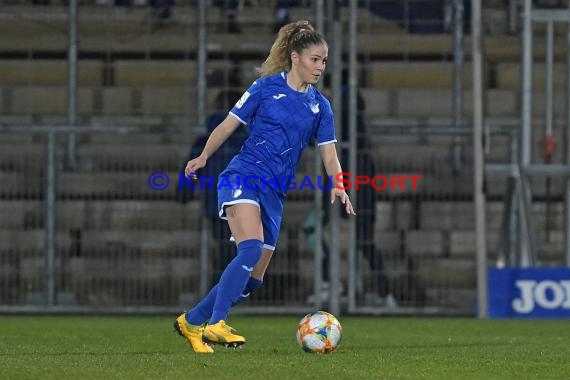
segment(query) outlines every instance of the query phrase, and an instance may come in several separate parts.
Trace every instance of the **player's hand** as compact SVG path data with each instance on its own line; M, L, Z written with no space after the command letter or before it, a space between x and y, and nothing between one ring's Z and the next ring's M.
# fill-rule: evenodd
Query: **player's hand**
M204 167L206 164L206 159L202 156L198 156L187 163L185 170L185 176L191 178L189 179L193 179L197 178L196 172L200 169Z
M336 197L340 198L340 201L345 207L347 214L352 215L356 215L348 195L344 190L339 189L335 187L334 186L331 192L331 204L333 204L336 198Z

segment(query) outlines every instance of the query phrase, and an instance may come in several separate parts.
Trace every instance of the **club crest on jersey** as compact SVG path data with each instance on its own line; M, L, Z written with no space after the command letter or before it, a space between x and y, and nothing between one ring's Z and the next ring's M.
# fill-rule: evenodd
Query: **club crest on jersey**
M310 108L313 113L316 114L319 112L319 103L314 103L310 105Z

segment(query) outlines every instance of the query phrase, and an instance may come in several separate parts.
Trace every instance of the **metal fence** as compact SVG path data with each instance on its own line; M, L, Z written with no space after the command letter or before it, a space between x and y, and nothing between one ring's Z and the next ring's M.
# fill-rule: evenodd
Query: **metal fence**
M354 14L348 6L325 9L323 1L292 1L288 9L280 11L272 1L209 2L206 10L193 1L177 1L173 7L152 7L145 1L71 1L77 10L57 1L2 1L0 11L0 279L0 311L48 311L173 312L190 306L214 282L234 248L224 240L223 226L205 218L199 191L192 195L176 193L178 174L194 140L205 131L206 116L231 106L231 90L241 92L256 76L256 69L266 56L279 22L306 18L328 29L333 76L357 60L356 79L366 109L358 111L367 126L366 144L354 150L356 173L371 175L421 175L417 191L375 191L371 200L358 193L354 197L361 217L352 224L335 209L323 208L317 191L293 191L287 200L280 242L264 284L238 312L281 313L336 305L352 313L475 314L477 301L471 129L465 119L473 113L467 90L472 86L471 63L464 63L462 46L470 43L470 17L459 1L360 1ZM515 2L490 1L485 8L485 110L489 126L485 135L487 163L514 164L517 160L521 60L520 44L508 17ZM564 219L564 179L535 180L531 183L538 261L550 265L563 263ZM511 193L507 177L486 177L489 264L513 260ZM550 108L556 141L563 141L564 114L567 110L559 80L553 88L561 93L546 105L537 100L532 108L539 114ZM534 50L539 58L549 50L549 77L564 78L565 45L554 42ZM309 148L300 164L299 173L317 176L316 155ZM149 175L163 171L171 180L166 191L149 188ZM563 164L568 156L567 147L556 150L551 163ZM344 167L348 167L350 144L343 142L339 147ZM561 36L567 30L558 26L546 29L548 35ZM543 147L539 132L532 139L534 153ZM331 98L337 112L340 98L333 82ZM535 79L540 89L546 78L538 74ZM348 39L353 26L357 33L355 40ZM343 117L338 113L339 135ZM350 240L352 227L357 240Z
M0 189L0 226L3 235L0 260L2 269L0 303L4 311L35 310L137 312L170 312L188 307L217 279L223 266L222 251L233 249L220 234L208 233L206 241L201 238L203 229L221 228L205 218L200 199L204 194L198 191L182 200L178 187L178 174L188 153L188 142L196 137L186 131L174 128L156 131L143 127L117 128L78 127L78 166L73 169L66 166L66 127L43 126L38 128L4 127L2 134L2 185ZM473 314L475 305L475 253L473 246L472 168L469 137L465 139L463 168L454 171L451 149L456 136L471 133L469 128L418 126L377 127L368 134L372 148L363 148L359 154L359 175L418 175L417 189L409 181L405 187L372 192L361 189L355 199L360 216L357 220L358 239L356 261L352 262L349 255L349 220L340 217L339 207L323 206L328 211L322 241L314 241L315 192L308 189L291 191L288 197L279 245L263 286L239 311L263 313L286 313L329 304L331 282L341 283L340 306L346 310L353 301L353 313ZM489 244L493 252L500 252L499 237L503 185L497 185L496 200L488 205L491 216ZM330 223L337 218L340 247L340 274L320 275L329 270L332 240ZM300 165L299 173L315 176L313 169L314 152L309 149ZM158 184L165 184L166 175L171 181L164 190L154 190L149 179L158 172L164 173ZM494 157L501 162L510 158L501 143ZM323 262L316 262L315 246L321 244ZM356 275L353 279L349 272L352 264ZM504 140L504 132L492 141Z

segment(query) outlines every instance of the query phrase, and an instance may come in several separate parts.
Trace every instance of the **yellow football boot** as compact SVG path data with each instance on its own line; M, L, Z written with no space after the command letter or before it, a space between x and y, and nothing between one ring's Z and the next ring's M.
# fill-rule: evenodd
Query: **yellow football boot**
M207 325L203 332L203 341L207 343L214 344L223 345L226 347L240 348L245 342L245 337L235 334L236 330L226 324L224 320L222 320L217 323L212 325Z
M174 322L174 326L175 330L189 342L196 353L214 353L213 349L203 341L203 337L204 327L202 326L190 325L186 320L184 312Z

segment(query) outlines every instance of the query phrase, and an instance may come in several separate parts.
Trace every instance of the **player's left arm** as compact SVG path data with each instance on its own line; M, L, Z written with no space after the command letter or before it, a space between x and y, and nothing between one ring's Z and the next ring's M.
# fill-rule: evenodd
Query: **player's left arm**
M343 183L338 181L342 178L342 169L337 154L335 143L329 143L327 144L323 144L319 146L321 157L328 175L332 177L333 184L331 192L331 205L335 200L337 196L345 207L347 214L357 215L356 214L348 195L344 189Z

